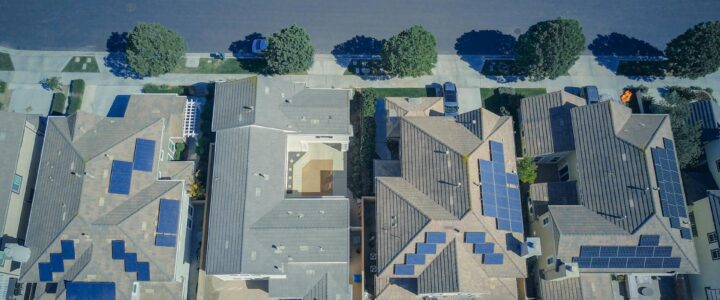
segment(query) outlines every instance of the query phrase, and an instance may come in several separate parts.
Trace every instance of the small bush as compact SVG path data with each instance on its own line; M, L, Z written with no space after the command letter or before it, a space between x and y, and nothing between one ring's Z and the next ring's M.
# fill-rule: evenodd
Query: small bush
M180 95L187 95L189 90L188 86L175 86L163 84L161 85L151 84L147 84L143 86L142 93L172 93Z
M7 83L3 81L0 81L0 93L4 93L5 92L7 87Z
M66 99L67 97L62 93L54 93L52 99L50 115L63 115L65 111L66 105Z
M81 108L84 94L85 84L84 80L80 79L72 80L70 84L71 88L71 95L69 98L69 105L67 113L69 115L76 113Z

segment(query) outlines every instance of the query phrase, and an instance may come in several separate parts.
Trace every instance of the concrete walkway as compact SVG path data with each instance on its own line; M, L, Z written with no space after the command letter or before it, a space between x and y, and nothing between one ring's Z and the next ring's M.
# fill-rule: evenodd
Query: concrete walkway
M289 75L284 77L294 81L306 82L309 87L328 88L395 87L423 87L429 84L453 81L460 87L469 88L508 86L509 87L544 87L549 91L560 90L567 86L596 85L603 96L618 98L624 86L641 84L650 88L649 94L658 98L658 88L670 85L711 87L714 91L714 96L720 99L720 72L694 80L671 77L652 80L633 79L616 75L604 65L616 66L618 58L600 58L590 55L582 55L569 72L569 76L562 76L554 80L545 80L533 82L506 78L491 79L479 73L486 56L439 55L437 63L432 75L410 78L373 79L343 74L351 57L337 57L327 54L315 55L315 61L307 75ZM244 78L252 74L166 74L158 77L139 79L124 78L116 76L103 64L108 52L50 51L22 51L0 47L0 52L10 53L16 71L0 71L0 79L9 83L9 88L16 90L37 90L40 80L53 76L59 76L65 84L74 79L84 79L87 86L96 86L90 90L99 91L104 85L120 91L139 91L142 85L149 83L178 85L224 79ZM74 56L94 56L100 67L100 73L69 73L61 72L65 65ZM188 53L187 57L197 59L211 56L207 53ZM234 57L229 52L225 57ZM602 66L597 60L603 60Z

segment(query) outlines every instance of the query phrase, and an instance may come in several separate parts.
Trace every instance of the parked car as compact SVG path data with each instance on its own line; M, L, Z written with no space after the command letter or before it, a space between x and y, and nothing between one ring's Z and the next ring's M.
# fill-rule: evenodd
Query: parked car
M267 42L265 38L260 38L253 40L252 45L252 50L251 48L252 53L257 54L259 54L263 52L268 46Z
M454 117L458 115L458 112L457 89L455 84L451 82L447 82L443 85L444 95L444 105L445 115Z

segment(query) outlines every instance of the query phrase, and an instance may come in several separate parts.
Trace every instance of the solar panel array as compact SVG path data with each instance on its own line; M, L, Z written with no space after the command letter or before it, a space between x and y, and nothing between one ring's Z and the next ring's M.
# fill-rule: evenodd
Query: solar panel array
M156 235L155 244L156 246L175 247L176 243L176 238L179 223L180 201L167 199L160 199L159 206L158 221L156 229Z
M496 218L497 226L498 230L503 230L523 233L523 221L521 209L521 204L518 175L506 172L503 148L503 144L495 141L490 141L490 147L491 161L483 160L479 160L480 179L482 184L481 191L482 195L483 215Z
M415 272L415 265L424 265L426 262L425 255L432 255L436 253L437 249L437 245L445 243L447 239L446 232L425 232L425 243L416 243L416 249L415 253L407 253L405 256L405 264L394 264L393 274L397 275L406 275L413 276Z
M113 160L112 162L110 178L109 185L108 193L128 195L130 191L132 177L132 173L133 163L131 162L117 160Z
M64 272L64 260L71 260L75 259L75 253L74 242L71 240L61 240L61 252L57 253L49 253L49 262L44 262L38 263L39 275L40 281L45 282L53 282L53 273L60 272Z
M125 251L125 240L111 240L111 255L112 259L117 260L123 260L124 272L136 272L136 281L149 281L150 279L149 262L142 262L137 260L137 253L131 253Z
M680 230L681 237L684 239L692 239L688 229L681 226L680 217L688 217L685 201L682 190L677 160L673 141L663 138L663 148L657 147L651 149L657 183L659 189L659 193L662 212L664 216L669 218L671 227Z
M486 242L486 232L465 232L464 242L466 243L473 244L473 253L480 255L483 255L482 264L503 264L503 253L494 253L495 248L495 244L491 242Z
M581 246L580 255L572 258L572 262L577 262L580 268L680 268L681 257L672 257L672 246L659 246L659 235L642 235L639 242L639 246Z
M148 172L152 171L154 161L155 153L155 142L156 141L138 138L137 137L135 145L134 157L133 161L134 163L133 167L135 170Z

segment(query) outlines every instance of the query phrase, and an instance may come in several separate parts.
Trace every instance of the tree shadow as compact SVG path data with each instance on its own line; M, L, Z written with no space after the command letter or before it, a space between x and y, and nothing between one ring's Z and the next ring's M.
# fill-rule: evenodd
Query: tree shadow
M612 71L617 73L620 58L631 58L640 59L657 58L663 56L663 52L645 41L615 32L605 35L598 35L588 47L588 48L595 57L598 63Z
M108 51L108 55L104 59L104 63L111 73L118 77L136 79L142 79L143 76L132 70L127 61L126 54L128 43L128 32L112 32L106 43L106 50Z
M351 59L343 56L379 56L386 41L387 40L379 40L375 38L362 35L358 35L342 43L335 46L331 52L331 54L335 56L337 63L343 67L347 68L349 66Z
M507 56L514 55L514 48L516 41L515 37L503 33L497 30L474 30L462 34L456 41L454 48L462 60L468 63L470 67L482 74L483 64L489 60L486 56ZM487 77L498 82L513 82L519 79L514 76L489 76Z
M256 56L252 52L252 42L256 39L263 38L263 35L257 32L248 35L243 39L231 43L228 50L233 53L234 58L238 58L250 56Z

